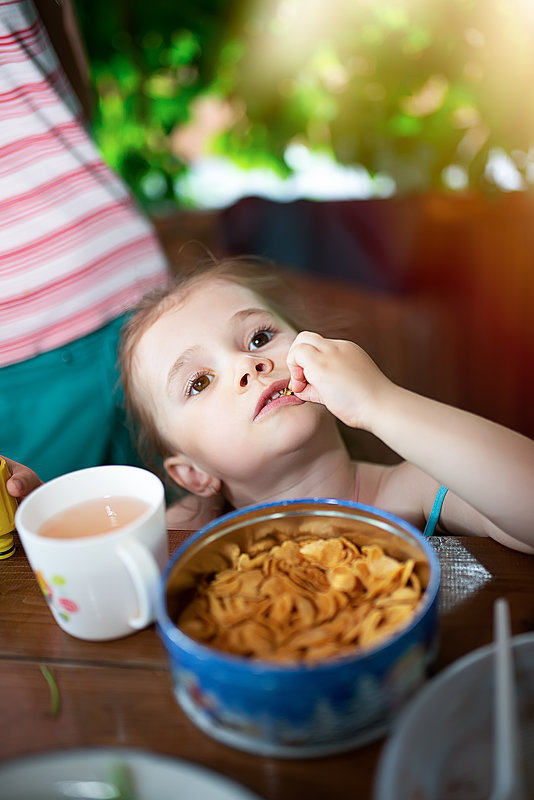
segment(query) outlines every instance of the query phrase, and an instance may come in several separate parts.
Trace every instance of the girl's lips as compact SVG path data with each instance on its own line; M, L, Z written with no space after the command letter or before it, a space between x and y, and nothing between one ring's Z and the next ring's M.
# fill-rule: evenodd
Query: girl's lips
M293 395L282 395L283 390L288 388L288 380L277 381L272 384L265 390L261 394L255 409L252 421L256 421L270 411L274 410L281 405L294 404L300 404L303 402Z

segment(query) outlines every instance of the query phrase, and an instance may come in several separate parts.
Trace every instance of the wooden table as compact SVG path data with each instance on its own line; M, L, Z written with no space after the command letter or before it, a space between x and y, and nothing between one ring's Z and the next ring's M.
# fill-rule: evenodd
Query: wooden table
M2 722L1 760L46 750L109 745L143 749L178 757L220 772L269 800L304 798L308 800L346 800L349 795L364 800L371 797L375 771L383 740L344 755L307 760L285 760L248 755L211 740L189 721L173 698L165 653L153 626L124 639L100 643L85 642L67 635L54 621L19 544L15 556L0 563L0 718ZM441 669L466 653L492 641L492 607L495 599L505 595L510 602L513 634L534 630L534 558L505 548L491 540L462 537L436 537L433 541L442 566L442 586L440 604L440 646L436 669ZM60 692L60 713L53 717L50 690L39 668L42 663L52 669ZM169 531L171 553L186 536L185 532Z

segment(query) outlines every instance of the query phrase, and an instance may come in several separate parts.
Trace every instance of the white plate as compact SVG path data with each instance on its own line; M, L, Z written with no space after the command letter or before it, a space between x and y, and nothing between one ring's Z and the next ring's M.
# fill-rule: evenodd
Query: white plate
M194 800L261 800L257 795L225 777L190 763L169 757L129 749L109 748L98 748L46 753L20 758L0 764L0 796L9 800ZM121 792L114 779L117 769L128 777L133 791L129 793Z
M493 692L494 646L490 645L478 649L455 662L434 678L419 692L401 715L381 755L376 775L374 800L483 800L488 798L491 790L493 762ZM512 637L515 678L517 683L524 772L529 790L534 784L534 633Z

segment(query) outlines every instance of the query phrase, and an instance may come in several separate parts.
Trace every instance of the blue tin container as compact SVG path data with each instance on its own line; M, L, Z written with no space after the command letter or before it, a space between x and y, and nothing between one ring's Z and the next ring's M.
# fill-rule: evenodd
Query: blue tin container
M202 528L175 552L163 573L158 600L157 630L167 651L175 696L186 714L207 734L233 747L264 756L303 758L342 752L383 736L396 715L425 679L437 648L437 605L440 571L434 549L417 529L394 515L354 502L325 499L301 499L247 507L224 516ZM311 664L281 664L236 656L205 646L183 633L174 622L199 578L228 567L227 551L236 544L244 551L273 530L279 541L298 535L315 537L344 536L359 545L377 543L393 558L416 558L416 568L425 590L421 601L409 624L374 648Z

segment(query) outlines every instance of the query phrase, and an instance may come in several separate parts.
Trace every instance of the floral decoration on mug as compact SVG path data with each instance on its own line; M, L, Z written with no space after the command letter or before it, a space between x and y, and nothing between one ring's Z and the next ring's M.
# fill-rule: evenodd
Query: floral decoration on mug
M52 575L51 582L57 589L57 593L55 598L54 592L41 571L36 571L36 578L43 594L47 602L66 622L70 619L69 614L73 614L79 612L79 607L76 602L63 595L63 588L66 583L65 577L59 575Z

